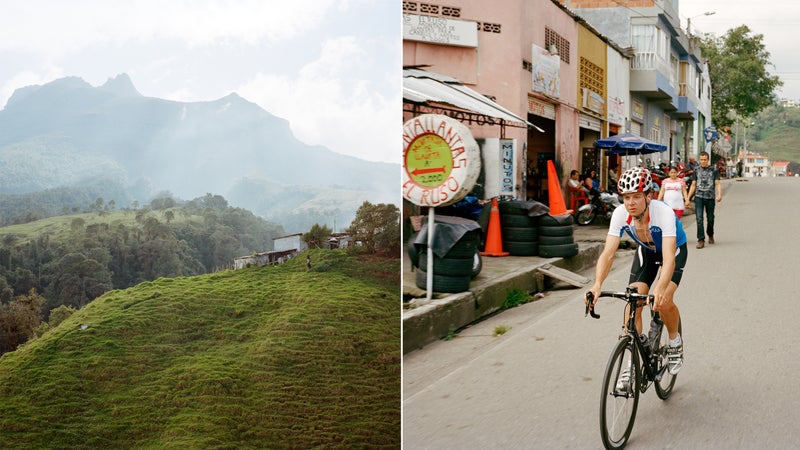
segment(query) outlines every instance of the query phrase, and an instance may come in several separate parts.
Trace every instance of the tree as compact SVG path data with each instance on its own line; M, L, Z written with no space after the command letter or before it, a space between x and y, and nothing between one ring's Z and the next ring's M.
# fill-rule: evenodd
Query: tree
M42 312L42 308L45 303L45 299L36 293L32 288L27 295L18 296L15 300L7 304L0 305L0 353L14 350L21 344L34 337L35 337L35 331L42 321L43 316Z
M395 244L398 249L400 245L399 212L398 207L392 204L375 204L365 201L358 209L355 217L348 230L352 237L357 241L361 241L369 252L373 252L379 248L386 250L394 250Z
M72 231L76 233L79 233L83 231L85 226L85 220L79 217L77 218L72 219L70 226Z
M751 31L745 24L728 31L723 38L708 34L704 36L700 43L703 56L708 58L709 72L712 88L712 120L717 129L732 125L737 117L747 117L755 114L773 103L776 89L783 85L779 77L768 73L767 68L770 64L770 53L766 50L761 34L750 35Z
M307 244L309 248L322 248L325 243L332 232L330 228L325 225L314 224L308 232L303 234L302 237L303 241Z
M48 273L49 284L46 293L50 303L50 308L65 304L80 308L84 306L90 301L112 288L111 281L111 275L106 267L95 260L91 259L80 253L70 253L65 255L58 260L48 263L45 269Z

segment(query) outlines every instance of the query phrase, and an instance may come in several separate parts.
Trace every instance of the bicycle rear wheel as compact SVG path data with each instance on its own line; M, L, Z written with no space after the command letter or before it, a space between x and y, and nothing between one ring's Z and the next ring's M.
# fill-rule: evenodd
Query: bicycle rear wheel
M614 348L606 368L601 392L600 419L601 438L606 448L622 448L626 445L634 424L639 398L639 383L640 377L638 357L634 359L634 352L633 343L630 336L624 336L618 342ZM633 361L630 380L626 383L620 383L623 389L618 389L618 381L623 370L631 361Z
M655 389L657 394L660 399L665 400L670 396L676 381L677 375L671 375L666 368L668 364L667 360L666 349L668 345L669 337L666 327L662 324L662 329L660 335L658 351L659 362L658 366L660 373L664 367L662 378L655 381ZM679 333L682 337L682 322L679 320Z

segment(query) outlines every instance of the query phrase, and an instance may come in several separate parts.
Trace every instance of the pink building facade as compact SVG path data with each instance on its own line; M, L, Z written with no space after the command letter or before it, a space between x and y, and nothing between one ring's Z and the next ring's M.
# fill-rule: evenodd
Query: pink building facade
M583 171L607 165L596 155L584 155L587 145L608 134L606 76L604 72L598 88L588 91L579 84L580 61L591 61L601 54L601 71L606 71L606 42L557 2L549 0L511 0L498 4L481 0L456 0L447 6L413 1L403 1L404 16L403 66L417 68L454 78L534 125L529 127L468 124L473 136L479 140L497 138L514 140L515 178L513 199L548 201L548 178L546 160L554 160L562 182L571 169ZM420 39L410 33L405 23L418 23L420 17L440 19L439 30L465 30L466 36L474 25L478 36L457 37L448 42L441 42L432 34L426 39ZM579 37L585 41L589 35L589 45L579 45ZM404 121L414 116L406 109ZM583 50L596 54L580 55Z

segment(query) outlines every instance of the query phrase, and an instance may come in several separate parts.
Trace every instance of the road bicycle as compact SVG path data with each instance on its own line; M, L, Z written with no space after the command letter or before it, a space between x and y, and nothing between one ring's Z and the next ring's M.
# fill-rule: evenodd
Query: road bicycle
M625 292L602 291L598 298L609 297L623 300L627 303L626 310L631 312L606 366L601 392L600 411L600 424L601 438L605 447L609 449L620 449L625 447L632 431L637 411L640 393L646 392L653 384L659 399L666 400L672 392L677 376L669 373L667 357L668 333L664 332L664 325L658 313L652 311L654 296L638 293L635 287L628 287ZM635 326L636 310L646 304L651 308L651 322L647 339L640 338ZM599 319L592 306L593 296L591 291L586 294L586 314ZM629 377L623 376L626 366L629 370ZM683 332L679 321L679 333Z

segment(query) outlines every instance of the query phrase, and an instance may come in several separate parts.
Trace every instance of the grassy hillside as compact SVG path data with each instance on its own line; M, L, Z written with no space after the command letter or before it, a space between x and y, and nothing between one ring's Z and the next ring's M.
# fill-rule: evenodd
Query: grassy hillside
M104 294L45 335L0 358L0 448L308 448L317 447L360 448L400 447L400 372L399 261L395 259L363 259L338 251L311 251L313 269L307 272L304 254L281 266L245 269L195 277L163 279Z
M49 234L52 240L61 241L71 238L73 234L71 230L72 222L76 219L84 220L84 227L98 224L121 225L128 227L137 227L137 222L134 210L108 212L101 216L95 212L55 216L42 219L27 223L10 225L0 227L0 236L12 235L16 237L16 244L27 242L43 234ZM203 218L198 215L191 215L187 216L179 213L173 208L175 216L171 223L178 224L192 221L200 223ZM149 215L165 222L164 212L152 211Z
M774 106L766 109L758 114L751 120L753 125L749 127L747 134L748 146L750 151L769 156L774 161L788 161L796 163L800 163L800 122L800 108L786 108ZM741 135L738 142L740 146L745 137L744 128L741 128ZM732 136L731 144L735 143Z

